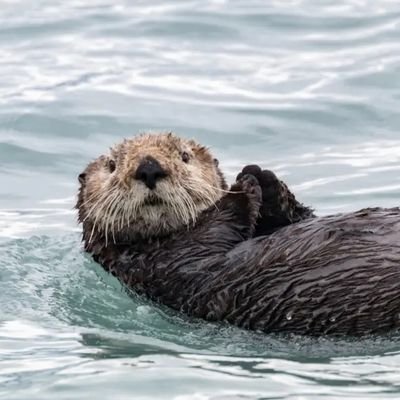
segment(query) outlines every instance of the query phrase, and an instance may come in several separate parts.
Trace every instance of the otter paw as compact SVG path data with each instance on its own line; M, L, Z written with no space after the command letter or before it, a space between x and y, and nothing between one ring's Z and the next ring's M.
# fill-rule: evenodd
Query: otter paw
M262 196L261 188L259 184L258 179L254 176L250 174L242 175L240 179L236 181L237 182L231 186L231 191L236 192L242 192L246 194L250 197L261 202Z
M237 176L235 181L239 181L244 175L252 175L257 178L258 181L260 181L260 177L262 173L262 172L261 168L257 165L246 165L242 170Z
M261 188L260 186L257 178L250 174L246 174L236 183L240 185L242 191L252 196L259 197L260 202L261 200Z
M269 215L287 210L289 206L288 204L289 198L291 194L286 185L281 181L277 177L271 170L262 170L258 165L248 165L243 168L242 172L238 175L237 179L241 179L244 175L250 173L257 178L257 179L262 191L262 207L261 214Z
M282 189L282 183L272 171L268 170L263 170L257 165L246 165L238 175L236 179L239 180L246 174L250 174L257 178L258 182L262 189L263 195L263 199L269 198L275 194L277 195Z
M261 203L262 203L262 191L257 178L249 174L245 174L232 186L231 190L237 192L241 192L245 194L248 199L248 208L251 224L255 224L259 215Z

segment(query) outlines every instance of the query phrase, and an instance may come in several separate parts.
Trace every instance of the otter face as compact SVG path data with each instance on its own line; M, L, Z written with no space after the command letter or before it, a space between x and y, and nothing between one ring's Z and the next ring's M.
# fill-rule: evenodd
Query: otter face
M76 206L79 211L79 221L83 223L85 239L91 241L92 237L102 235L107 240L120 241L138 237L162 236L195 222L200 212L214 204L221 196L226 184L218 167L218 163L206 148L191 140L186 140L170 134L145 134L126 140L112 148L109 155L100 157L88 165L84 172L79 177L81 185Z

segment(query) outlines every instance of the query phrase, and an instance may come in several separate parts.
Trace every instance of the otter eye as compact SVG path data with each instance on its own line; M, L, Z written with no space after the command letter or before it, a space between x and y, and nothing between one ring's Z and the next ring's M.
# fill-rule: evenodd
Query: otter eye
M111 159L111 160L108 161L108 167L111 173L115 171L116 167L115 161Z
M190 158L189 154L186 152L182 152L181 157L182 157L182 161L186 163L188 163Z

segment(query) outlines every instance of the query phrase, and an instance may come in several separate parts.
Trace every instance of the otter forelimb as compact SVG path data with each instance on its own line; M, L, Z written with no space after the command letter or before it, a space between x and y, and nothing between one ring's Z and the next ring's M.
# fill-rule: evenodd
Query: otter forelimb
M255 228L254 237L270 234L280 228L306 219L315 217L312 209L299 202L283 181L279 180L275 174L269 170L263 170L257 165L246 165L236 178L241 179L245 174L250 174L256 177L262 190L262 204L260 208L260 214Z
M215 296L210 294L217 279L223 279L223 272L227 259L226 254L238 245L252 236L261 204L261 189L253 175L245 175L232 186L229 192L218 201L216 206L204 211L199 221L189 234L184 229L169 239L164 239L161 245L147 241L132 243L111 243L106 246L99 244L92 249L93 258L128 287L146 296L154 301L162 303L176 310L183 311L192 316L214 321L222 319L222 303L206 300Z

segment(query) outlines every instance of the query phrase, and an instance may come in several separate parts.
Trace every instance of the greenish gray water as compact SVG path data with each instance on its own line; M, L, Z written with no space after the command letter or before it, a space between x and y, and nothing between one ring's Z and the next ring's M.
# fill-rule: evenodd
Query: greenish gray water
M0 399L197 399L335 399L341 397L356 399L400 398L400 335L361 339L316 339L252 333L227 326L194 321L140 299L128 297L116 281L101 271L82 251L73 208L78 174L88 161L125 136L146 130L170 130L195 138L211 147L231 180L243 164L256 162L279 173L305 203L313 205L319 214L358 209L369 205L392 206L400 204L400 3L396 0L308 0L266 1L257 0L118 1L3 0L0 10L0 343Z

